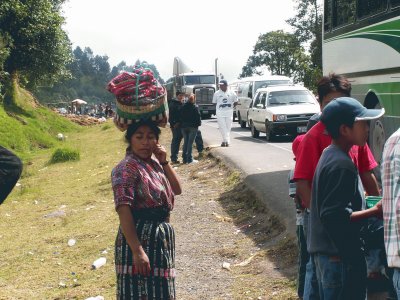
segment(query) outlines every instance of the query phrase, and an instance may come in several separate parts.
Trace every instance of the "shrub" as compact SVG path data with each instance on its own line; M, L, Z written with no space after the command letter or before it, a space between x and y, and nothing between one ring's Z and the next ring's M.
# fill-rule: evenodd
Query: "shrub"
M68 148L59 148L55 150L51 158L50 163L54 164L55 163L65 162L68 161L76 161L80 159L80 154L78 150L76 150Z
M110 129L112 126L110 124L106 124L104 125L103 125L101 129L104 131Z

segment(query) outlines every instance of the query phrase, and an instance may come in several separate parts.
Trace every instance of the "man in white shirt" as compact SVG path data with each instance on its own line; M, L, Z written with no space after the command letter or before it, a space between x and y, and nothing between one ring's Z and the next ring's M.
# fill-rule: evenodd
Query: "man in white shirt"
M238 100L236 93L228 89L228 84L226 80L220 80L219 85L220 89L214 93L213 99L213 103L216 103L216 115L219 127L223 140L221 146L224 147L228 147L230 142L230 133L232 124L233 110L236 105Z

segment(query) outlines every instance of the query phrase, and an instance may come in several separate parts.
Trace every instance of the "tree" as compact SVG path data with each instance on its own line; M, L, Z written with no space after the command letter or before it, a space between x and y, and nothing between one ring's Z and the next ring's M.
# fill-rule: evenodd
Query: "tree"
M0 3L0 35L8 37L6 49L9 53L4 63L4 70L11 74L13 79L24 77L27 81L32 89L40 83L50 84L69 75L67 67L72 58L70 42L67 35L62 28L64 20L60 12L61 6L64 1L56 0L2 0Z
M241 76L248 76L261 73L256 68L266 67L273 75L283 75L291 77L298 81L302 81L302 73L300 67L307 61L308 56L304 54L304 49L294 34L286 33L281 30L270 32L260 35L253 49L253 55L249 57L247 64L243 67Z
M9 74L4 70L4 63L7 58L9 55L9 48L6 47L7 43L7 38L4 36L0 34L0 102L4 101L3 100L4 85Z
M295 30L294 34L297 36L301 43L307 44L310 53L312 65L317 68L322 69L322 9L320 4L320 0L294 0L296 4L296 9L297 13L294 17L287 20L286 22L294 28Z

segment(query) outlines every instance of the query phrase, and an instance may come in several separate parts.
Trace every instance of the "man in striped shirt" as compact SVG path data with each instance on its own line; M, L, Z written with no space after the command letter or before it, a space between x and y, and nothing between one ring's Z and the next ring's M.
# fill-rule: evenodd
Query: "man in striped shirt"
M382 164L382 179L383 197L382 201L384 225L384 233L385 245L387 256L388 266L394 268L393 281L398 298L400 299L400 217L400 128L394 134L390 136L386 142L383 153Z

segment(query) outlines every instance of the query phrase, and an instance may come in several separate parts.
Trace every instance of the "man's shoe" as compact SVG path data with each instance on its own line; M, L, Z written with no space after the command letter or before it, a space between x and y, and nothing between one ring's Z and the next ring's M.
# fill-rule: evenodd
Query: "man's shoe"
M174 164L180 164L180 161L178 160L172 160L171 163Z
M203 152L199 152L198 154L198 158L202 158L203 156Z
M225 147L229 147L229 143L227 141L225 144Z
M226 147L226 142L222 142L221 145L221 147Z
M193 163L198 163L199 161L194 159L190 162L188 162L188 164Z

